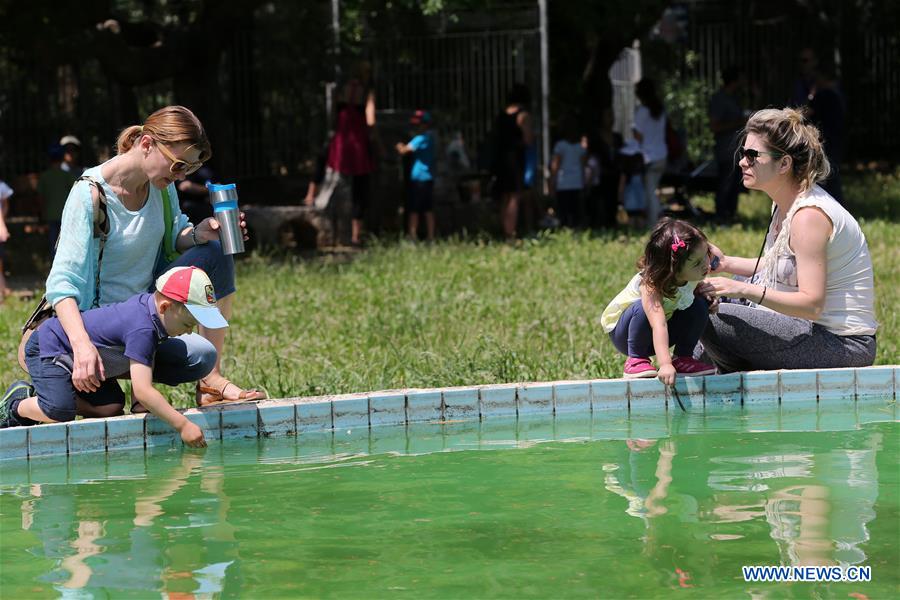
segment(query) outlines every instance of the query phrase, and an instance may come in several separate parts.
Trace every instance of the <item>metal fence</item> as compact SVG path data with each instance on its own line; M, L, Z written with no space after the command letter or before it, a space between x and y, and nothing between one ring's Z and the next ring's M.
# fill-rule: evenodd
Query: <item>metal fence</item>
M489 134L497 114L505 105L506 94L514 84L522 83L531 90L535 133L540 133L540 111L536 109L540 96L540 41L536 29L479 33L460 33L395 39L369 44L367 53L377 74L376 89L379 108L396 111L427 109L440 116L439 128L446 131L460 131L472 150L476 150Z

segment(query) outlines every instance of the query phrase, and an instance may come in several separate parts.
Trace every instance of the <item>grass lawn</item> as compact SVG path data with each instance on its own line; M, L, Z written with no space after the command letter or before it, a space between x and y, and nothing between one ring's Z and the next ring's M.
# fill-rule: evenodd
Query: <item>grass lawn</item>
M303 396L397 388L621 376L622 361L598 323L603 308L636 271L634 265L645 241L645 231L597 234L563 232L538 236L515 247L491 241L449 240L427 246L398 243L379 244L344 264L327 258L308 260L292 257L253 256L238 262L239 294L225 358L225 372L238 383L259 385L273 397ZM898 210L900 203L900 172L890 175L858 177L845 182L851 211L859 218L868 239L877 278L878 364L900 364L898 341L900 309L894 294L900 287L900 264ZM768 201L760 194L741 198L741 224L729 228L707 227L706 234L727 253L755 257L767 222ZM10 299L0 310L0 328L4 341L0 361L0 384L22 375L14 361L19 329L33 303ZM160 386L177 407L192 404L192 388L186 385L174 391ZM709 207L709 197L698 202Z

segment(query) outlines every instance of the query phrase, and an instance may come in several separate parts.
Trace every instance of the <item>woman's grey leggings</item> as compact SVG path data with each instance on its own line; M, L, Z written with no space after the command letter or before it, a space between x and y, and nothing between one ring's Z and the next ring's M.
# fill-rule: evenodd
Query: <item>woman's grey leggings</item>
M874 335L838 336L820 325L807 320L788 316L775 312L739 304L722 303L717 314L711 314L695 354L699 358L705 351L707 358L716 364L721 372L785 369L860 367L873 365L876 352L876 340Z

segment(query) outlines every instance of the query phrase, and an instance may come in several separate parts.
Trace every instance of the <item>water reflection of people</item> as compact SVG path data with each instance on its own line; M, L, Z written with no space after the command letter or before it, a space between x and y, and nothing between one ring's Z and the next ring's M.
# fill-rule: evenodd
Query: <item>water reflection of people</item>
M150 462L147 469L141 461L141 473L130 473L129 482L106 486L102 498L86 492L86 486L33 485L28 488L29 498L21 503L22 529L33 533L42 544L30 552L55 560L56 567L37 579L50 583L65 597L75 589L104 590L115 595L126 591L161 592L164 597L193 597L236 592L241 588L234 528L228 521L230 502L224 491L224 471L222 466L205 462L203 454L185 450L173 465L167 458L163 471L152 467L160 461Z
M844 432L840 447L833 447L833 438L824 439L815 433L793 434L803 436L803 444L787 443L776 445L766 452L745 454L747 446L736 445L739 450L726 457L719 457L707 472L708 489L712 491L712 509L703 517L717 525L716 539L728 540L747 535L748 527L759 534L759 526L765 524L765 533L777 544L778 560L769 559L769 564L797 565L857 565L865 562L866 555L861 545L869 541L867 524L875 518L874 507L878 492L877 452L881 444L881 433L864 432Z
M843 433L839 441L819 433L792 433L789 439L774 438L774 433L763 434L766 438L743 436L720 445L718 440L704 436L687 436L658 441L633 439L626 442L627 455L604 465L604 488L625 499L624 513L643 522L640 537L644 555L655 563L668 585L686 587L699 581L720 581L722 564L779 564L791 566L838 565L845 567L867 563L866 545L871 543L868 523L874 520L878 489L877 455L883 444L883 433L863 430ZM697 540L708 544L702 561L689 546ZM712 445L718 449L713 455L707 451Z
M640 538L642 553L655 568L640 577L658 577L660 586L690 588L701 573L703 578L711 577L712 564L707 561L692 561L689 556L690 533L686 534L686 523L697 523L699 514L698 503L694 495L686 491L696 489L680 480L689 479L687 469L682 469L679 476L680 488L675 486L675 459L679 452L679 442L672 438L659 441L639 439L627 439L628 457L617 465L603 465L606 471L605 488L627 499L626 514L643 520L643 530ZM690 449L687 454L689 461L694 453ZM693 531L697 525L691 525Z
M796 484L779 488L771 499L766 502L766 520L771 528L771 535L778 545L782 564L799 565L824 565L839 564L843 566L863 564L867 556L860 546L869 541L867 523L875 518L874 506L878 491L875 459L882 435L873 433L847 447L805 455L810 462L810 472L817 480L832 481L841 485Z
M666 439L656 450L656 440L628 439L625 444L629 450L628 461L608 468L605 478L605 488L628 500L626 514L643 519L648 526L650 518L662 515L667 512L665 504L672 478L672 465L675 454L675 441ZM620 466L623 473L619 474ZM655 479L651 487L650 482Z

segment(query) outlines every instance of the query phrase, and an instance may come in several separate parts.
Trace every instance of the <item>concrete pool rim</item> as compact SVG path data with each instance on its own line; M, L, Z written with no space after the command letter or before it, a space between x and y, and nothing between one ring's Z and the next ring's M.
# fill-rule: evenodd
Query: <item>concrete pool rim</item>
M681 410L669 393L657 379L602 379L589 380L493 384L440 388L391 390L315 397L274 399L265 401L235 403L181 411L203 429L208 441L227 443L228 439L292 435L416 423L446 423L484 420L499 417L541 417L600 413L606 416L627 418L632 415L655 415ZM766 411L775 406L808 407L814 398L818 406L871 398L896 402L898 365L883 365L861 368L758 371L696 377L679 378L676 390L689 411L719 406L745 412ZM70 422L0 430L0 463L38 457L182 445L179 437L166 423L151 415L131 415L102 419L84 419Z

